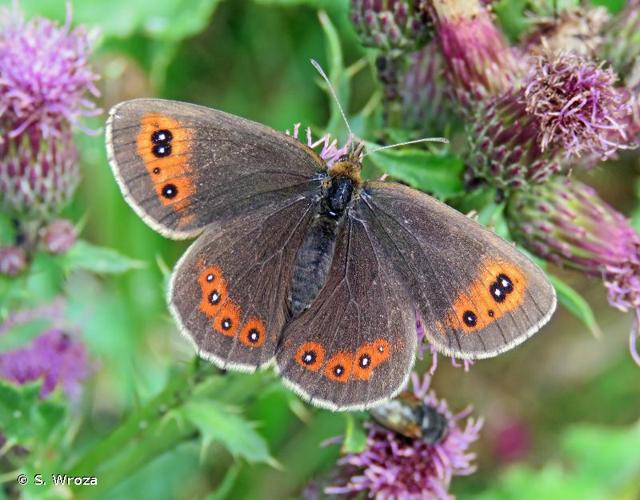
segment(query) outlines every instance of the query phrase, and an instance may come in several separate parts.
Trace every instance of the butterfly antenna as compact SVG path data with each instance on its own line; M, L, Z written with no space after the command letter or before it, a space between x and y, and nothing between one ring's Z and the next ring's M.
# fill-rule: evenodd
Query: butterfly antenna
M349 137L352 138L354 137L350 126L346 117L346 115L341 105L336 92L330 80L318 62L314 59L310 59L311 63L325 81L336 103L342 117L349 133Z
M449 143L448 139L441 137L433 137L429 138L423 138L404 142L388 145L383 146L367 151L363 156L383 150L388 149L414 144L428 142L438 142L447 144Z

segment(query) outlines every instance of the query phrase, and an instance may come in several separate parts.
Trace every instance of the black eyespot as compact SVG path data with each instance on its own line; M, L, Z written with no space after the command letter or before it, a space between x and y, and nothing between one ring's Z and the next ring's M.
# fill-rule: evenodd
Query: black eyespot
M315 351L310 350L305 352L304 352L302 356L302 360L304 364L309 365L313 364L316 361L317 357Z
M260 338L260 334L258 330L254 328L253 328L249 331L248 336L248 338L249 342L253 343L257 343L258 342Z
M213 305L217 305L220 301L220 295L218 291L216 290L214 290L209 296L209 302Z
M172 134L169 130L165 129L161 130L159 130L154 132L151 137L152 143L157 144L163 142L170 142L173 138Z
M224 318L222 322L222 328L225 330L229 330L232 326L232 322L230 318Z
M488 309L488 313L489 317L494 317L494 314L495 316L494 310L490 309L489 311Z
M157 175L158 174L160 173L160 169L159 167L155 167L153 170L153 173Z
M333 372L336 377L339 377L343 375L345 371L344 367L343 366L338 364L333 368Z
M384 353L385 348L383 347L385 346L380 346L379 345L378 350L380 353Z
M477 317L475 313L469 310L464 312L462 318L464 322L467 326L472 327L476 325L477 323Z
M506 298L506 296L507 292L502 288L498 282L494 282L490 287L490 292L494 300L499 303L503 302Z
M165 198L170 199L174 198L178 193L177 187L173 184L166 184L162 189L162 194Z
M206 278L207 282L212 282L214 280L214 276L211 272L210 274L208 274Z
M153 146L152 151L155 156L159 158L165 157L170 155L172 149L170 144L168 143L163 142Z
M508 293L512 292L514 288L512 280L506 275L504 274L500 274L497 278L497 282L506 293Z
M369 367L371 363L371 359L368 355L364 354L359 358L358 362L360 367L364 369Z

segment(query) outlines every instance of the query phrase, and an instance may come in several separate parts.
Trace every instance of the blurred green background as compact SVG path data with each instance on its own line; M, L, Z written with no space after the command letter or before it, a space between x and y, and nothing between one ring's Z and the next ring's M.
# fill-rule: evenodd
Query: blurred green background
M306 408L269 374L217 376L214 385L204 389L230 405L238 405L243 422L259 422L254 430L263 438L278 466L265 462L263 450L256 448L254 456L232 455L227 445L204 446L194 431L176 442L133 432L115 449L104 448L91 456L91 449L105 440L115 428L142 410L192 363L192 349L177 332L164 303L165 275L188 244L166 240L147 227L126 205L107 166L102 131L94 136L77 136L81 146L83 181L74 201L64 214L75 221L84 221L82 238L140 262L141 266L119 274L65 273L42 258L35 264L43 270L28 283L36 303L44 303L59 292L53 284L64 275L68 298L67 315L83 334L95 364L95 375L87 382L83 397L65 416L59 453L65 458L54 466L83 469L76 461L86 452L98 469L85 472L106 475L98 488L75 490L82 498L286 498L299 496L306 483L332 468L338 458L339 446L319 447L324 439L343 433L349 416ZM470 404L487 422L477 445L479 472L453 481L452 493L464 498L640 498L640 371L627 354L630 318L609 308L601 283L568 273L559 274L590 302L603 334L596 340L584 325L560 307L549 326L520 348L492 360L478 362L467 374L442 359L433 386L458 412ZM211 106L285 130L298 121L322 132L332 117L332 105L308 59L315 58L335 77L337 68L364 61L348 84L338 88L356 129L367 134L358 114L378 91L370 54L361 47L349 22L347 0L77 0L73 2L73 22L97 29L98 42L92 65L100 74L101 106L106 112L114 103L138 96L158 96ZM626 157L585 177L615 206L629 214L637 206L638 157ZM22 0L24 11L64 21L65 7L63 0ZM501 451L510 428L520 451L513 456ZM156 446L158 458L146 463L143 452ZM193 368L203 373L217 373L214 367L206 365ZM31 465L36 470L53 467L45 461ZM345 131L333 120L329 128L340 134ZM105 114L90 125L101 130ZM318 11L324 11L330 21L322 25ZM601 1L615 11L622 3ZM42 492L32 487L27 494L36 497ZM515 13L524 2L510 2ZM146 417L135 422L143 431ZM178 433L188 424L176 422Z

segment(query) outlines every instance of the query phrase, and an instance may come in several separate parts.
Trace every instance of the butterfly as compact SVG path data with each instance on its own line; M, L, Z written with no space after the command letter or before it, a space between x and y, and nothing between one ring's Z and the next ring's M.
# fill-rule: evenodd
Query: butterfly
M248 371L273 364L284 383L312 404L338 411L369 408L396 395L406 385L417 349L416 320L422 320L427 340L440 352L463 359L489 358L519 345L548 321L556 306L556 293L543 272L516 248L470 218L427 195L399 183L361 179L362 147L356 147L329 167L315 151L294 138L257 123L221 111L186 103L154 99L137 99L117 104L110 112L106 132L109 161L124 198L151 228L171 239L197 238L175 266L168 290L168 305L182 333L193 343L198 354L225 369Z

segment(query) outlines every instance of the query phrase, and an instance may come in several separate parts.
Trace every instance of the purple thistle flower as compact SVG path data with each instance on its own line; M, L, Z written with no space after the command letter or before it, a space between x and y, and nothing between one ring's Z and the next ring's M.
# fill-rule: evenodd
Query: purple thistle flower
M554 55L548 54L537 58L525 80L524 96L527 112L538 118L540 126L540 147L543 152L556 143L561 145L568 156L580 156L584 154L595 154L605 158L610 157L618 148L628 148L629 139L625 129L625 124L632 112L628 93L615 87L617 77L612 69L572 53L559 53Z
M318 153L322 159L326 162L328 167L330 167L343 156L349 153L352 141L351 136L342 147L337 147L337 139L331 140L330 134L326 134L319 139L314 140L312 134L311 129L307 126L304 141L300 135L301 123L296 123L293 128L293 134L288 130L286 131L287 135L290 135L301 142L305 144L312 149L319 149Z
M450 498L448 491L453 476L471 475L475 470L474 460L476 455L468 451L469 446L477 440L483 421L469 418L470 408L455 415L449 410L446 401L439 399L429 388L431 378L428 374L421 380L415 372L412 376L413 393L419 398L445 418L447 422L446 432L441 440L431 444L421 439L411 439L397 434L373 422L366 423L368 436L365 448L362 452L348 454L339 460L338 465L342 478L341 484L326 488L325 493L332 495L354 495L365 492L369 497L384 498Z
M481 98L498 95L512 88L518 80L522 70L503 35L494 24L487 10L479 0L432 0L430 3L438 40L446 65L445 73L458 99L465 108L472 105Z
M507 206L507 219L512 236L529 250L548 261L597 277L601 277L608 292L609 304L623 311L635 310L636 316L630 339L633 359L640 365L640 357L635 349L640 313L640 238L624 216L603 201L591 187L568 178L554 178L546 183L513 193Z
M44 398L52 392L56 387L60 386L68 396L73 398L78 396L81 386L81 381L89 375L89 369L86 349L82 343L60 329L54 328L43 333L34 339L29 346L11 351L0 353L0 378L20 384L36 381L42 381L40 397Z
M98 76L89 68L87 60L91 50L91 37L81 28L71 30L68 20L65 26L59 26L49 20L37 18L26 22L18 9L9 10L2 9L0 15L3 20L0 26L0 188L2 205L14 213L46 218L49 213L57 211L68 201L78 182L78 154L72 139L71 126L81 126L79 118L101 113L87 95L98 96L94 83Z
M88 65L92 39L83 28L70 29L70 17L62 28L48 19L37 18L27 22L16 8L9 12L3 8L1 14L4 21L0 26L0 117L11 138L17 137L31 125L36 125L39 135L45 139L62 133L59 126L61 119L77 126L80 116L92 116L100 113L93 102L85 97L87 92L95 96L100 95L94 84L98 77Z
M351 0L351 20L364 45L375 47L383 51L390 51L398 53L417 50L431 39L431 29L429 17L426 11L426 0Z

